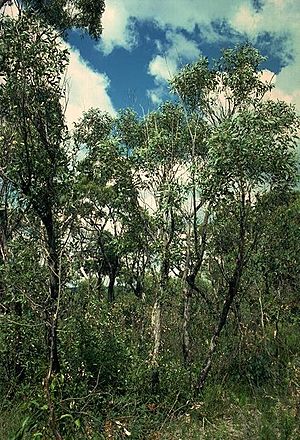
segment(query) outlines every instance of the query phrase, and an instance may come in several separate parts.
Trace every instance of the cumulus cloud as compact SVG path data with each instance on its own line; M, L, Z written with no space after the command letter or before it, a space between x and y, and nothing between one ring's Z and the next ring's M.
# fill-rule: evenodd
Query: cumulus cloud
M167 43L164 45L158 42L157 47L160 53L153 58L149 63L148 72L151 76L153 76L157 87L147 92L149 97L154 104L160 103L167 91L167 85L169 81L183 64L192 60L199 56L199 49L197 44L194 40L189 40L179 32L173 31L166 31L166 37Z
M126 6L126 2L121 2L118 0L111 0L107 2L105 12L102 18L103 32L101 40L98 46L106 56L116 47L119 46L129 50L136 44L136 36L130 22L130 15Z
M73 122L77 121L81 116L83 111L87 110L91 107L97 107L111 114L116 114L112 103L108 94L109 86L109 80L106 75L95 71L82 59L78 51L67 46L70 53L70 61L67 72L67 83L68 101L66 111L66 118L68 126L71 127Z
M299 26L300 16L300 5L298 0L265 0L262 8L256 13L242 4L236 14L231 18L231 24L238 30L245 33L253 39L254 43L257 36L266 32L275 35L284 36L286 40L285 52L275 54L281 58L283 63L287 65L275 76L275 84L276 88L272 93L274 97L276 93L278 98L286 100L287 102L294 103L300 111L300 48L299 44L300 38L300 30ZM292 55L292 60L286 58L287 53Z
M102 48L105 54L111 52L115 46L121 46L130 50L136 43L136 37L130 24L133 18L142 21L149 20L154 21L163 29L173 32L173 37L180 34L179 30L193 31L196 25L200 27L202 37L209 41L222 39L212 24L217 21L226 23L233 30L243 34L255 44L258 37L266 32L274 36L285 37L288 44L284 54L277 53L273 55L282 56L282 65L287 64L276 77L276 86L280 88L281 96L287 96L300 108L299 96L300 84L300 26L300 5L299 0L265 0L259 9L255 8L252 0L222 0L207 2L203 0L153 0L149 1L133 0L107 0L107 4L103 19L104 30ZM157 56L151 60L149 67L149 73L154 76L155 80L166 80L178 66L178 61L174 54L158 52ZM286 53L292 53L293 61L284 59Z
M300 88L295 88L289 92L285 89L283 80L283 88L280 84L282 81L282 74L276 75L272 72L268 70L264 70L262 73L262 79L271 83L276 87L272 89L271 92L267 93L265 97L267 99L277 100L281 100L286 102L290 104L294 104L299 111L300 109Z
M174 29L179 28L183 28L190 31L194 29L195 24L206 24L214 20L221 18L227 19L233 16L236 12L241 4L241 0L221 0L209 2L198 0L153 0L149 1L133 0L108 0L106 4L106 10L103 17L103 23L104 31L103 36L106 41L115 39L114 34L118 32L118 45L123 44L125 48L128 41L128 30L126 26L132 16L139 20L148 20L155 21L163 28L171 27ZM121 25L116 32L115 26L117 22ZM251 0L244 0L247 4L251 5Z
M172 78L172 77L176 71L177 65L176 61L172 58L166 56L164 57L160 55L156 55L151 61L149 65L149 73L155 78L156 82L167 81Z
M261 15L256 11L248 4L242 4L235 15L234 15L232 20L231 23L233 27L238 29L247 33L253 33L254 30L257 29L261 20Z
M92 107L97 107L112 114L116 113L108 93L110 82L107 76L94 70L91 66L82 59L79 52L66 43L62 41L62 47L67 48L70 54L68 67L66 75L66 108L65 113L67 125L71 128L73 124L82 116L82 113ZM17 17L19 12L14 3L7 5L4 9L4 14L13 17Z

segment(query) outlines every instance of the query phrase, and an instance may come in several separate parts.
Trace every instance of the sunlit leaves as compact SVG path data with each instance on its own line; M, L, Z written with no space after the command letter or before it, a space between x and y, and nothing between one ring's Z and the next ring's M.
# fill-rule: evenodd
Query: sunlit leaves
M0 116L1 130L6 140L4 147L9 158L9 162L4 170L6 176L13 184L16 190L26 196L36 207L43 216L50 204L57 204L62 182L67 169L65 147L67 136L63 113L62 102L64 91L62 80L68 57L67 51L62 48L57 33L35 20L24 15L17 19L6 18L2 23L2 37L0 47L0 69L3 80L0 86Z
M24 0L19 6L22 10L22 14L35 17L46 24L59 31L65 32L71 28L78 28L89 33L91 37L98 40L102 32L102 27L101 20L105 6L104 0L50 0L46 1L36 0ZM2 4L6 4L8 0L3 0Z

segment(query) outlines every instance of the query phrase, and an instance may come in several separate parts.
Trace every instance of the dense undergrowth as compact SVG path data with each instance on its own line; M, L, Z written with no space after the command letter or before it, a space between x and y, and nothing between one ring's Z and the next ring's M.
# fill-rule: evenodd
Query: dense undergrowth
M50 21L44 19L38 6L29 1L19 3L18 17L1 16L0 43L0 440L195 439L299 439L300 386L299 293L300 238L297 146L300 120L295 108L287 103L269 98L273 85L263 73L265 58L249 44L223 50L219 61L212 62L203 56L182 68L170 81L170 99L145 115L128 108L113 116L95 107L84 113L71 131L66 125L64 101L68 104L66 78L68 51ZM90 13L95 26L94 2L67 2L78 15L81 3ZM79 20L78 27L88 28L93 37L101 31ZM64 9L65 3L60 1L53 4Z
M298 336L299 320L293 309L284 321L277 323L267 322L255 328L246 307L239 323L233 311L230 321L221 339L213 370L206 387L201 395L195 396L191 390L191 383L195 380L207 342L211 322L200 313L201 303L193 308L193 356L196 360L191 371L187 371L182 365L180 332L181 308L172 291L164 309L169 320L164 323L160 386L154 393L151 387L151 371L148 359L151 337L149 317L150 305L130 295L122 296L122 291L118 292L118 300L114 306L110 306L87 286L83 285L79 291L72 294L72 316L65 316L59 331L61 349L64 356L61 372L52 383L51 390L58 423L63 439L192 439L298 439L300 435L299 425L300 407L299 385L300 379L300 342ZM43 342L44 333L37 328L26 334L27 329L22 327L23 348L26 371L21 378L9 378L8 366L12 353L6 352L3 337L1 344L1 412L0 439L50 439L48 420L49 416L43 388L44 363L38 348ZM30 341L30 346L36 348L35 356L27 357L25 346ZM81 302L83 308L78 307L77 301Z

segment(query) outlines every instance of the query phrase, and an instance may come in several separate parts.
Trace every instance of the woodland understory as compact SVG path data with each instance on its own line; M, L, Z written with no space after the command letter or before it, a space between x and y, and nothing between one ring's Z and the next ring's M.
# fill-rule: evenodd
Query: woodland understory
M263 80L260 67L265 58L250 44L224 50L219 60L212 63L203 57L183 67L170 82L171 99L144 116L127 107L114 117L96 108L88 110L72 128L66 126L65 109L68 100L65 74L69 54L61 43L69 27L81 28L97 40L101 34L100 18L104 7L103 1L76 3L75 14L72 1L24 2L16 17L5 15L6 0L0 0L0 433L0 439L82 440L87 439L292 439L300 439L300 416L299 259L300 251L298 157L299 118L293 105L269 99L273 85Z

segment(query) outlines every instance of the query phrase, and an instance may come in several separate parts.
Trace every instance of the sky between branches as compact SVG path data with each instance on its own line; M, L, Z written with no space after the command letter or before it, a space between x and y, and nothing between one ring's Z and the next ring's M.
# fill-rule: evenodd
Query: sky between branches
M67 117L69 124L78 119L83 111L91 107L97 107L114 114L119 109L129 106L134 107L137 111L146 113L168 97L168 80L184 63L195 61L200 54L210 59L219 58L221 49L234 46L248 41L254 44L269 60L263 64L263 74L266 79L273 79L277 88L272 93L274 99L281 99L294 104L300 112L300 0L212 0L208 2L204 0L106 0L106 8L103 18L103 34L100 42L95 42L86 36L82 37L78 32L70 31L68 39L71 50L70 63L68 71L70 95Z

